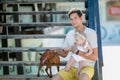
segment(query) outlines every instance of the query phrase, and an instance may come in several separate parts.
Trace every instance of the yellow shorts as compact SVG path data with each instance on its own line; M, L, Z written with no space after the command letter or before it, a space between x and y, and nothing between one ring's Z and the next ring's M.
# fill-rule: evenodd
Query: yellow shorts
M57 73L60 75L61 75L64 80L79 80L76 76L76 74L77 68L73 67L72 66L68 72L64 70L61 70ZM94 68L89 66L85 66L80 73L84 73L88 74L88 75L90 79L88 80L91 80L94 74Z

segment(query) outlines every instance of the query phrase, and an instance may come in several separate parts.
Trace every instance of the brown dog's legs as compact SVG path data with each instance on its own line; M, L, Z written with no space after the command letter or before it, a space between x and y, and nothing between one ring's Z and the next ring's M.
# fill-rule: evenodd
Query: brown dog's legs
M51 70L52 65L50 65L48 66L47 65L45 70L47 74L51 79L52 77L52 68ZM48 67L50 69L50 75L48 72Z
M57 71L59 72L59 64L55 67L57 67Z
M45 70L48 76L50 77L49 73L48 72L48 67L47 65Z
M40 63L38 70L37 76L39 77L40 76L39 72L42 66Z
M52 78L52 66L50 66L50 78Z

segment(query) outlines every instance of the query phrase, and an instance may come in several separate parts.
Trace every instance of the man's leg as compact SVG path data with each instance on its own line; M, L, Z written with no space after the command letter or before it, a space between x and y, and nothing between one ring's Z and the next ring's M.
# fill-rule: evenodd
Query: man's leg
M78 69L74 67L70 67L70 70L68 71L63 70L65 69L60 70L52 79L53 80L78 80L78 79L75 74L77 70Z
M89 76L85 73L81 74L80 73L79 80L89 80Z
M91 80L94 75L94 67L87 66L83 67L83 68L80 73L79 78L79 80Z

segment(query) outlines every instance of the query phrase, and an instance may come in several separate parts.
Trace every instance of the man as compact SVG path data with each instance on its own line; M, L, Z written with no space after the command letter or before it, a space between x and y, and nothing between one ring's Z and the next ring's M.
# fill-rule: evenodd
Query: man
M94 62L93 64L93 62L91 63L87 62L89 63L86 62L86 64L90 64L89 65L91 64L91 66L87 66L87 65L84 67L83 67L78 76L77 78L76 73L79 65L79 63L75 62L77 63L75 63L71 66L69 71L65 71L64 69L59 71L52 79L53 80L91 80L94 74L94 70L95 61L97 60L98 56L97 40L97 36L95 31L91 29L86 27L82 24L83 20L82 12L77 8L75 8L71 9L68 13L68 17L69 15L70 22L74 28L74 29L68 32L65 39L64 45L65 49L62 51L66 50L70 50L71 45L72 46L71 50L74 51L76 51L76 55L77 53L78 55L83 57L89 60L93 60ZM78 49L74 47L76 46L73 46L75 41L75 37L74 36L75 32L84 32L84 33L86 36L87 41L89 42L93 50L92 54L88 55L90 56L85 56L85 53L84 52L80 52L80 51L75 49ZM65 54L63 53L65 52L61 52L59 55L63 57L65 57L69 55L71 55L71 53Z

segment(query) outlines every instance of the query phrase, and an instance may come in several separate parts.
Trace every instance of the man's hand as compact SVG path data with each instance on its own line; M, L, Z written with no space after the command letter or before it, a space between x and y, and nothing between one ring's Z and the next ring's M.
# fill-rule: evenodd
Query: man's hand
M70 51L71 50L70 46L69 48L65 48L62 50L66 51Z

